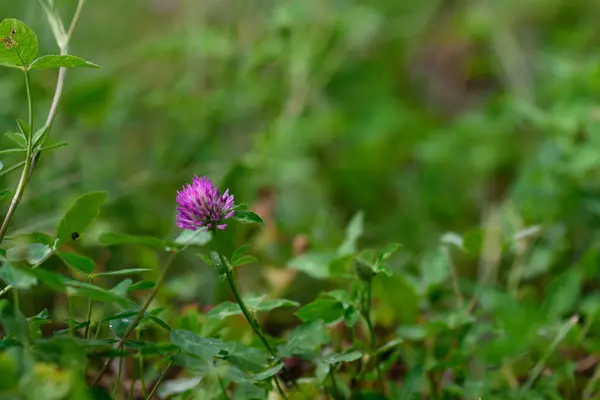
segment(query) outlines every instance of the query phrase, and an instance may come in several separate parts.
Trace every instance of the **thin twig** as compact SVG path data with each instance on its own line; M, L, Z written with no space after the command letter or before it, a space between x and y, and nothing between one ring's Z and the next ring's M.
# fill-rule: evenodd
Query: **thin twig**
M163 372L160 376L150 393L147 398L147 400L151 400L156 393L160 385L166 376L166 375L170 369L174 362L174 360L171 360L164 371Z
M128 337L143 319L145 312L156 295L160 287L166 276L168 270L176 256L177 252L172 252L170 257L165 266L150 295L138 312L134 321L130 324L118 343L117 347L122 348ZM113 358L109 358L102 367L92 386L96 386L108 368Z

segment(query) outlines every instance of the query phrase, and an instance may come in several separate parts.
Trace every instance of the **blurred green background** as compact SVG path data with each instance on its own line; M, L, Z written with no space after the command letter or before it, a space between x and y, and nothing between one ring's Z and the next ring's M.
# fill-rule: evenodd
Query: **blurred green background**
M69 52L101 65L101 70L69 70L62 104L50 140L67 140L70 145L44 154L12 228L17 231L52 230L72 197L89 190L108 190L110 201L93 230L77 244L107 268L156 265L155 255L143 249L102 249L96 246L96 236L105 231L172 237L178 233L174 223L176 191L195 174L206 175L233 191L238 202L249 203L268 223L262 232L232 227L221 244L230 250L250 239L263 267L281 268L307 247L313 251L333 249L343 241L346 224L361 209L366 223L360 246L400 241L403 247L391 266L398 273L429 274L422 260L448 231L461 235L466 252L455 255L458 279L466 297L472 294L476 283L511 289L511 282L521 282L522 291L515 298L534 306L555 293L549 288L569 285L566 294L559 292L554 317L567 316L589 303L598 311L598 225L600 213L600 3L593 0L508 0L486 1L386 0L104 0L87 2ZM170 295L182 303L212 304L226 297L214 275L191 254L170 278ZM15 119L26 115L25 90L19 70L0 70L0 129L15 130ZM0 3L0 16L22 19L39 34L41 54L57 51L42 9L33 0ZM44 121L56 79L56 71L43 71L34 76L35 121ZM306 301L320 290L307 276L299 276L290 296ZM379 288L378 297L391 296L400 311L406 307L397 282ZM257 267L245 272L248 290L264 291L267 286ZM56 1L68 22L76 1ZM417 323L417 304L413 312L401 314L400 322ZM15 187L18 175L2 176L2 187ZM8 156L1 158L6 166L19 160Z

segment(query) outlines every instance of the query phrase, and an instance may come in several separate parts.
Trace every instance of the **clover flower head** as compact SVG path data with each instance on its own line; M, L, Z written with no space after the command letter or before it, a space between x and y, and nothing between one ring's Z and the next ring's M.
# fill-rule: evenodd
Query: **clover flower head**
M176 221L179 228L191 230L197 230L204 227L211 229L216 228L221 230L225 229L227 225L222 222L234 216L234 196L229 194L228 188L222 195L209 178L205 177L199 178L196 174L191 184L187 184L183 186L182 190L177 192L177 212Z

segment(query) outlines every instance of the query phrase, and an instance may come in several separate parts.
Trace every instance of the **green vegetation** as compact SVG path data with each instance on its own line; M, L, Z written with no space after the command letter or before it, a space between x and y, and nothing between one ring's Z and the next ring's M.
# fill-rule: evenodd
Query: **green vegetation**
M596 50L600 29L600 3L590 0L546 0L445 2L432 0L102 0L25 0L0 3L0 131L0 251L0 399L357 399L596 399L600 397L600 293L599 279L600 156L600 57ZM224 230L181 230L176 223L176 193L196 175L209 177L220 189L235 196L235 212Z

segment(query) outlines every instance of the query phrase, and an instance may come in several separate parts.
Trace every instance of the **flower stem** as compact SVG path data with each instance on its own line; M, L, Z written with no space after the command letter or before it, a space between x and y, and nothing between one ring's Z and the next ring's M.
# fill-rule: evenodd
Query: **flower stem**
M258 321L251 315L244 302L238 290L233 274L233 270L228 265L221 254L219 254L219 258L224 268L227 280L236 301L240 307L243 314L253 330L261 340L267 350L273 358L277 359L278 355L269 344L261 331ZM279 393L285 400L287 397L280 385L278 379L274 376L275 383Z
M159 387L162 382L163 381L174 362L172 359L168 364L166 368L160 376L150 393L147 397L146 400L148 400L152 399Z
M139 324L143 318L146 311L152 301L156 295L166 276L167 271L175 259L177 252L172 252L170 257L165 266L150 295L142 307L141 307L132 323L130 324L118 343L117 347L122 348L127 338ZM109 358L102 367L92 386L96 386L108 368L113 358Z
M377 374L378 379L382 392L385 396L386 389L379 363L377 359L376 350L376 337L373 325L371 318L371 311L372 289L372 284L370 280L366 284L366 291L367 293L365 303L365 310L363 314L366 321L370 336L371 341L370 345L371 351L371 355L374 359L375 367Z

